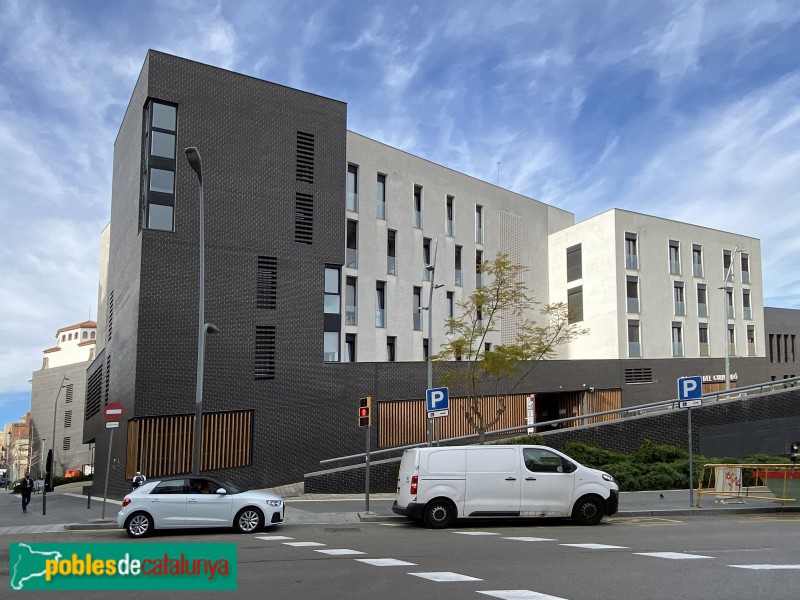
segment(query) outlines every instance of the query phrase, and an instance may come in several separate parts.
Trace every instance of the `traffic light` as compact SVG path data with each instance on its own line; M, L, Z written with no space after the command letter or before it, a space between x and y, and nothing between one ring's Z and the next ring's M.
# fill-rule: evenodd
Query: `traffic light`
M371 396L360 398L359 403L358 418L358 422L360 427L369 427L371 424Z
M790 451L789 455L792 462L796 462L798 457L800 454L800 441L794 441L790 446Z

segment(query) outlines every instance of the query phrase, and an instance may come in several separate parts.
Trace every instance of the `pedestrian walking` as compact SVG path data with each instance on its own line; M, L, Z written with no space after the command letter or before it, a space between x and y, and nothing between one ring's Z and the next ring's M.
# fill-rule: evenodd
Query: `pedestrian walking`
M24 513L28 512L27 511L27 507L30 502L32 492L34 487L34 483L28 472L26 470L25 475L22 481L21 486L22 508Z
M146 482L146 477L138 470L132 480L132 485L134 489L138 488Z

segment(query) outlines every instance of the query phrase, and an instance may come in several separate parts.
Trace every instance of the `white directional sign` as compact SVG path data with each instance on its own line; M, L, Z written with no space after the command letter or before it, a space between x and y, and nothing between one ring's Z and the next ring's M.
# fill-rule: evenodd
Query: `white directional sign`
M680 409L681 408L688 408L702 406L703 403L701 398L700 400L695 400L683 401L679 402Z
M678 399L682 401L702 398L702 377L698 376L691 377L683 377L678 379Z
M426 390L426 407L428 418L434 418L446 416L449 414L449 393L448 388L444 387L445 388L434 388Z

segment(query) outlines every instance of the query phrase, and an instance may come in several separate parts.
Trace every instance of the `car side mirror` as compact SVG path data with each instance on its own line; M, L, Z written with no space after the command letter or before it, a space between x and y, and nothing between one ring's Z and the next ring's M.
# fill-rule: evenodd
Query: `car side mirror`
M576 468L574 464L566 460L564 460L562 466L563 467L559 469L560 472L569 473L573 472Z
M224 488L221 487L216 490L216 494L225 495L227 492L225 488Z

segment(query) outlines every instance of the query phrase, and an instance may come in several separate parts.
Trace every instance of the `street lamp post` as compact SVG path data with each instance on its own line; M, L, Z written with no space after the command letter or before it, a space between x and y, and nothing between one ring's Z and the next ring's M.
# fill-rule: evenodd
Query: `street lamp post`
M54 403L54 420L52 432L50 457L51 456L50 470L48 471L46 465L46 470L45 479L42 491L42 503L43 515L46 515L46 496L48 485L52 485L55 467L55 445L56 433L57 411L57 404L61 389L64 387L64 383L69 380L65 372L58 388Z
M207 334L218 333L219 329L215 325L205 322L204 308L205 294L205 255L204 232L204 191L202 173L202 163L199 151L196 147L186 147L185 152L188 162L197 175L199 184L199 241L200 253L199 276L199 318L196 391L192 473L196 475L200 475L200 464L202 416L203 383L204 375L205 341Z
M723 341L724 357L725 379L725 389L727 392L730 388L730 348L728 324L728 305L727 305L729 285L728 284L732 277L733 273L733 267L738 253L744 251L744 249L740 249L736 245L731 257L731 261L725 275L724 283L721 289L723 290L723 322L725 327Z
M433 290L444 286L440 285L435 285L435 279L436 259L438 251L438 238L436 238L434 248L434 256L432 264L426 265L426 269L430 272L430 284L428 305L426 309L428 313L428 345L427 368L427 389L432 389L432 363L431 356L433 347L432 336L432 306ZM427 418L427 432L428 444L430 447L433 436L433 419Z

